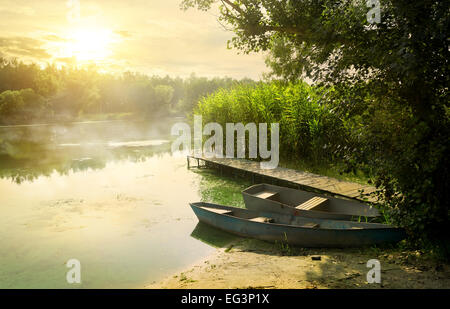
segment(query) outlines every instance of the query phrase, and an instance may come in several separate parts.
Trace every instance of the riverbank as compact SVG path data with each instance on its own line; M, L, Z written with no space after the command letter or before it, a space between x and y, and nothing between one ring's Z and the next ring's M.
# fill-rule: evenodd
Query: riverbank
M133 113L110 113L108 114L89 114L76 117L53 117L53 119L43 119L40 121L35 121L31 123L3 124L0 123L0 128L5 129L20 128L25 127L41 127L61 125L71 125L94 124L108 123L121 122L133 122L137 123L144 122L159 122L163 119L170 120L184 119L184 116L174 113L161 116L163 117L147 118L137 115Z
M291 248L277 244L272 244L256 240L238 238L226 246L219 249L209 257L198 262L190 267L159 282L148 285L147 288L195 289L204 288L215 288L220 289L231 288L243 289L252 288L271 289L276 288L305 289L341 288L450 288L450 266L434 262L423 256L419 252L403 251L396 249L363 248L341 249L311 249ZM381 284L367 282L367 273L370 269L365 265L369 259L378 259L381 264Z

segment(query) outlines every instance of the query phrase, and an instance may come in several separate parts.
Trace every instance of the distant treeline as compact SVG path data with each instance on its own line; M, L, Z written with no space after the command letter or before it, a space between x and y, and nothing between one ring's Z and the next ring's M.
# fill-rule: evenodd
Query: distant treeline
M193 74L187 79L178 78L149 76L143 74L128 72L118 75L100 73L95 67L87 68L58 68L52 65L42 68L36 64L28 64L15 60L0 59L0 124L5 125L68 121L83 119L105 119L124 116L144 118L152 118L176 114L183 114L192 110L201 97L212 93L221 88L229 88L235 85L256 83L249 79L237 80L230 78L212 78L198 77Z

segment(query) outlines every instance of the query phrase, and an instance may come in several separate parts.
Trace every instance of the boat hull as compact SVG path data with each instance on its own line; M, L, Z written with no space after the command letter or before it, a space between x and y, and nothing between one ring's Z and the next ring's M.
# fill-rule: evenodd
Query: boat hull
M379 244L399 241L405 237L404 231L393 227L366 229L318 229L288 225L252 221L242 218L226 215L216 213L203 208L202 205L209 207L218 207L221 209L233 210L237 208L205 203L195 203L190 205L199 221L230 233L244 237L249 237L271 242L282 242L297 246L306 247L333 247L337 248L354 247ZM264 216L271 216L276 217L276 214L258 213Z

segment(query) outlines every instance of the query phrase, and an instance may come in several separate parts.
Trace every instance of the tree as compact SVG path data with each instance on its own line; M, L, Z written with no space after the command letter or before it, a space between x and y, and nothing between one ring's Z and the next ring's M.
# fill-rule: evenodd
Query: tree
M219 21L235 33L230 45L245 52L269 51L267 63L272 69L273 76L291 80L308 77L317 83L335 89L338 112L345 116L359 105L357 116L352 121L358 120L357 130L360 150L355 156L361 164L367 164L375 175L389 214L400 225L406 228L413 240L420 244L436 244L446 256L450 257L450 246L446 234L449 222L448 201L450 197L449 174L450 116L448 104L449 72L449 59L448 30L450 10L448 1L419 0L415 1L399 0L382 0L380 23L369 23L367 14L371 7L367 7L366 1L300 0L183 0L182 8L196 7L201 10L220 9Z
M35 119L44 120L51 115L47 101L43 97L36 93L31 89L24 89L20 90L9 90L5 91L0 94L0 123L5 124L25 124Z
M155 114L162 110L166 112L170 109L170 104L172 100L174 93L174 89L172 86L166 85L158 85L154 87L154 96L152 104L154 107Z

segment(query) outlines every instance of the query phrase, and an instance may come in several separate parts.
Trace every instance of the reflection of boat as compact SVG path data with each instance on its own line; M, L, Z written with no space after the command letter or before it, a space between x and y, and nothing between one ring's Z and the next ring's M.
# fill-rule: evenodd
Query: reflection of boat
M389 242L396 242L404 238L404 231L384 224L368 223L361 223L348 221L311 218L275 213L253 211L244 209L201 202L190 204L199 221L240 236L249 237L267 241L279 241L305 247L348 247L378 244Z
M242 192L244 201L247 209L257 211L266 211L307 217L340 220L349 220L354 216L359 216L374 217L379 216L378 210L371 206L355 201L331 197L315 193L267 184L258 184L248 188Z
M200 221L192 232L190 236L203 242L204 243L214 247L221 248L227 246L231 242L236 239L236 236L230 234L212 227L211 226L201 222Z

